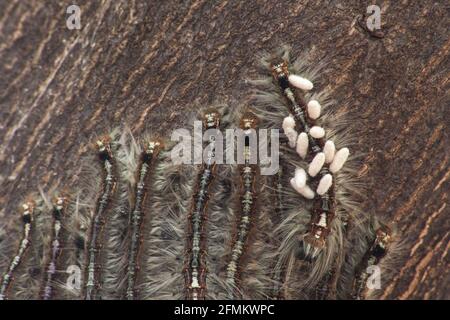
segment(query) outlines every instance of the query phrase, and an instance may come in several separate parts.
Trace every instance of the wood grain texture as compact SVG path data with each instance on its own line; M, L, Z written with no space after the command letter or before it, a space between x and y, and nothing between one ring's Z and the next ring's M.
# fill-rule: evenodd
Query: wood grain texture
M367 3L363 1L142 1L44 1L0 0L0 219L16 223L15 210L27 193L41 185L45 191L57 186L70 188L75 182L80 159L89 152L88 144L92 137L122 123L128 123L136 135L148 130L166 135L183 124L197 106L223 100L234 107L249 102L250 88L244 80L257 75L256 54L264 50L271 50L284 43L291 45L295 54L309 49L312 60L326 62L320 87L330 90L341 111L346 110L353 118L359 146L366 157L361 174L367 184L368 198L364 205L365 210L397 223L399 231L408 238L407 258L382 296L389 299L449 299L449 245L450 241L449 204L449 87L450 47L448 14L449 8L444 1L382 1L383 39L374 38L357 26L356 20L365 12ZM66 7L74 3L81 7L81 30L69 30L66 26Z

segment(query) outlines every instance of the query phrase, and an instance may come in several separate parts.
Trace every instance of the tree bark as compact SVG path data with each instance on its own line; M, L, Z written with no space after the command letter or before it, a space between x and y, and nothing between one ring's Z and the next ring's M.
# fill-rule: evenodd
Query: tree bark
M39 189L70 188L76 181L76 171L81 158L89 152L88 145L93 137L126 122L136 135L149 131L169 137L172 129L181 127L198 106L220 101L235 107L249 103L250 88L244 80L257 77L257 53L274 49L283 44L291 44L296 55L308 50L312 60L325 63L318 87L330 90L340 111L346 110L352 117L360 153L364 153L364 164L360 174L367 186L368 197L364 204L366 212L382 216L385 220L396 223L399 233L408 239L405 249L408 258L400 268L394 280L384 290L383 297L391 299L436 299L449 298L449 186L449 56L448 17L444 1L386 1L380 3L382 31L375 35L362 28L358 21L366 11L366 3L358 1L135 1L12 1L0 1L0 219L12 224L17 222L17 208L28 193ZM81 9L81 30L68 30L66 7L76 3Z

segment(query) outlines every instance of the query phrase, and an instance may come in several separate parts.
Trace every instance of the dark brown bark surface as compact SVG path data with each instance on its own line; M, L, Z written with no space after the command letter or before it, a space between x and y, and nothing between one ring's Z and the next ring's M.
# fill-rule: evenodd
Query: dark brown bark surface
M387 1L380 3L384 37L377 38L358 27L357 18L365 12L367 3L363 1L109 1L44 1L0 0L0 218L15 222L17 208L26 195L40 186L45 190L73 186L80 159L89 152L89 144L93 137L123 123L128 123L136 135L149 130L167 136L186 121L197 106L222 100L235 107L249 101L250 88L244 80L257 75L256 53L275 48L284 43L293 46L294 55L309 50L312 60L328 62L321 76L321 87L330 90L340 109L346 109L353 119L360 151L365 154L365 164L360 173L367 185L368 198L364 205L365 211L383 216L387 221L396 222L400 233L409 240L404 250L408 257L392 283L384 289L383 298L418 299L449 298L449 156L448 126L449 122L449 10L444 1ZM81 7L81 30L69 30L66 26L66 7L75 3Z

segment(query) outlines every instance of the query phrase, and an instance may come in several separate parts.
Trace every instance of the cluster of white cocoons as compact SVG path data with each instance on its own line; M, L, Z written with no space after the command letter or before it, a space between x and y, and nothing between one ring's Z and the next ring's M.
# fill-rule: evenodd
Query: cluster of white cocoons
M307 185L307 176L313 177L317 176L325 164L329 164L329 171L334 174L338 172L343 166L348 158L349 152L349 148L343 148L337 151L333 141L329 140L325 144L322 152L317 153L312 160L308 167L307 172L302 168L296 168L294 177L290 181L293 188L307 199L313 199L315 195L314 191ZM298 133L295 129L295 120L291 115L283 119L282 127L287 138L288 138L290 147L295 149L299 156L303 159L307 156L309 146L308 133L304 132ZM325 174L320 180L316 190L318 195L324 195L333 184L333 176L330 174ZM296 75L290 75L289 80L292 85L304 90L312 90L313 84L308 80ZM321 110L321 106L319 102L315 100L311 100L307 105L307 109L308 117L315 120L320 116ZM322 127L314 126L309 131L309 135L314 138L319 139L325 137L325 131Z

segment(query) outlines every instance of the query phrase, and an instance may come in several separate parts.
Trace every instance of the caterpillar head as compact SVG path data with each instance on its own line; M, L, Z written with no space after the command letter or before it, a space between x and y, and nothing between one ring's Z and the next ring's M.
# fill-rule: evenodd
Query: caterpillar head
M33 219L33 213L35 206L34 202L32 201L28 201L22 205L22 218L25 224L26 223L31 223L31 222Z
M271 62L270 67L273 77L278 80L278 79L283 78L287 78L289 75L288 65L287 61L278 59Z
M98 150L100 158L103 160L106 159L112 159L113 157L110 144L110 138L108 137L103 137L96 141L96 146Z
M157 140L152 140L147 142L144 153L143 154L143 161L146 162L150 162L152 158L153 158L158 155L158 154L163 147L163 145L161 141Z
M56 196L53 201L54 207L58 210L64 209L63 208L65 204L66 204L67 200L64 196Z
M54 198L53 203L53 214L56 220L57 219L61 219L62 215L64 214L65 208L67 204L67 198L62 196L58 196Z
M209 109L207 110L206 110L203 116L203 121L205 129L218 128L220 123L220 113L215 109Z
M241 118L240 124L240 128L244 130L254 129L258 126L259 120L257 116L252 112L245 112Z
M376 232L376 238L373 245L373 250L374 254L377 258L381 258L386 254L387 248L389 244L391 241L391 232L389 228L385 227L380 227Z

